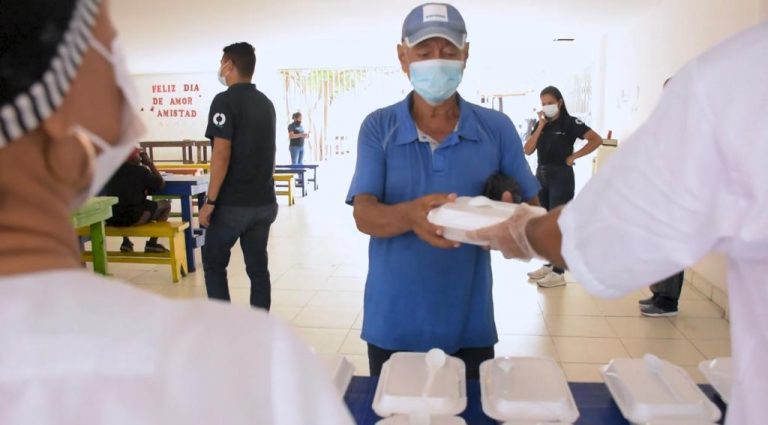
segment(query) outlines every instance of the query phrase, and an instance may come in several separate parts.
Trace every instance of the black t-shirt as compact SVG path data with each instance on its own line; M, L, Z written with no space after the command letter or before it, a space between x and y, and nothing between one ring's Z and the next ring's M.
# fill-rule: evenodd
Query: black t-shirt
M592 129L579 119L571 116L562 115L557 119L548 123L543 129L537 144L537 156L539 165L565 165L567 157L573 154L576 139L583 139L586 133ZM535 132L539 124L537 121L533 131Z
M288 127L289 133L300 133L298 134L304 133L303 125L292 122ZM297 138L290 138L290 142L289 147L303 147L304 143L304 137L299 137Z
M144 166L138 164L124 163L116 172L107 184L104 190L105 195L118 197L118 203L112 206L113 216L108 221L109 225L122 226L129 226L137 222L145 211L153 212L156 207L154 203L146 199L149 193L160 190L163 185L162 177L155 175Z
M210 109L206 137L213 141L216 137L229 140L231 144L231 154L227 173L216 201L221 205L244 206L260 206L276 203L273 177L276 147L276 119L274 106L270 100L251 83L239 83L231 86L225 91L215 96Z

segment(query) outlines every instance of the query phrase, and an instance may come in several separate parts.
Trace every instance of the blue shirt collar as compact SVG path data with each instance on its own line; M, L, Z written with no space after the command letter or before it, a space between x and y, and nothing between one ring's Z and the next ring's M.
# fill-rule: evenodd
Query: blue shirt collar
M410 113L410 106L412 101L413 91L405 99L396 106L398 125L395 140L395 144L405 144L418 142L418 135L415 123ZM460 113L458 124L456 132L459 140L466 140L479 141L477 125L472 109L472 105L465 101L457 92L457 97L459 105Z

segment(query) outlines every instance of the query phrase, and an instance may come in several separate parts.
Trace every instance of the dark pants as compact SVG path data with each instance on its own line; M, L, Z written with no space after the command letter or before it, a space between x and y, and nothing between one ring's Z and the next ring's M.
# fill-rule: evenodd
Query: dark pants
M557 207L565 204L574 198L575 186L574 172L572 166L562 165L540 165L537 169L536 175L541 185L541 189L538 196L542 207L549 211ZM558 274L563 274L565 270L554 266L553 271Z
M144 206L144 210L142 214L131 226L136 226L145 224L151 221L156 221L160 222L167 221L171 211L171 202L168 200L161 200L156 202L151 200L146 200L143 202ZM156 237L150 237L148 243L149 245L153 245L157 244L158 238ZM129 245L132 247L133 245L128 237L123 237L123 245Z
M303 164L303 153L304 149L303 146L290 146L289 149L291 157L291 161L292 165L299 165Z
M681 272L655 283L650 288L653 294L653 303L658 307L665 310L677 310L678 306L678 301L680 297L684 279L684 272Z
M479 379L479 367L482 362L486 360L493 359L495 355L494 347L469 348L463 348L456 352L449 355L460 358L465 364L466 379ZM370 376L379 376L384 362L388 360L392 354L403 350L387 350L368 343L368 353L370 372Z
M227 275L227 268L230 258L231 250L238 238L243 252L247 273L251 282L250 305L269 310L271 302L271 285L268 264L267 244L270 227L277 215L277 204L256 207L243 207L220 205L215 208L211 219L211 223L206 232L206 239L202 251L202 255L208 298L230 301L230 296Z

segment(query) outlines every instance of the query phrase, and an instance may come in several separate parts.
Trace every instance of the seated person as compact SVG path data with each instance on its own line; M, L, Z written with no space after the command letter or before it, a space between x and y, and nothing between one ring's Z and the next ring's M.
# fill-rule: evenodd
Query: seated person
M119 201L113 207L113 215L106 223L112 226L127 227L145 224L151 221L167 221L171 208L170 201L164 200L157 202L147 199L149 193L162 190L165 184L164 180L146 152L137 149L117 171L112 177L105 188L105 195L118 197ZM149 239L145 246L145 253L165 253L169 250L157 242L158 238L154 237ZM124 237L120 248L120 252L133 252L133 244L128 237Z

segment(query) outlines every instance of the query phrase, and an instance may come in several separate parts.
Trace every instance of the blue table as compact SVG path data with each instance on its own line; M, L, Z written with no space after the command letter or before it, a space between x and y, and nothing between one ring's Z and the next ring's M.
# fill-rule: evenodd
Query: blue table
M187 260L187 269L190 273L196 271L194 252L195 249L203 246L205 242L205 229L199 228L193 228L192 223L193 218L192 201L192 196L197 196L198 207L205 203L205 195L207 191L210 175L163 175L164 179L166 183L164 189L154 194L162 196L179 197L181 202L181 214L182 220L190 223L190 225L185 231L185 237Z
M605 385L601 383L568 383L580 412L580 416L576 424L581 425L625 425L629 422L623 417ZM353 377L344 398L355 420L358 425L374 425L380 418L372 411L372 404L378 378L372 377ZM461 415L466 421L468 425L497 425L498 423L484 414L481 406L479 381L473 379L467 383L467 408ZM701 385L702 391L725 413L725 406L710 385Z
M276 171L291 171L302 170L306 171L308 170L312 170L312 177L307 179L307 181L312 182L314 187L314 191L318 190L317 177L317 168L320 166L317 164L300 164L295 165L287 164L283 164L281 165L276 165L275 167ZM302 184L306 184L303 181Z

